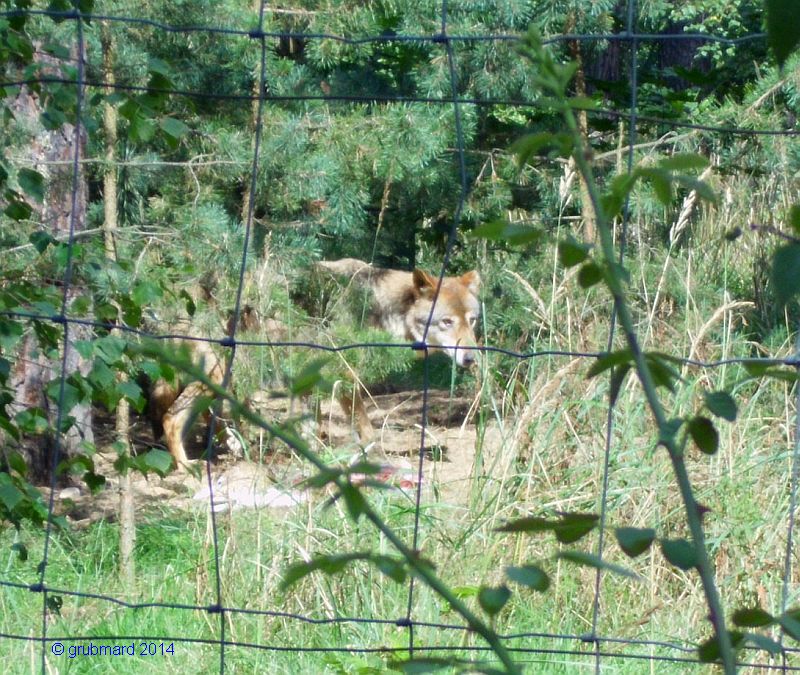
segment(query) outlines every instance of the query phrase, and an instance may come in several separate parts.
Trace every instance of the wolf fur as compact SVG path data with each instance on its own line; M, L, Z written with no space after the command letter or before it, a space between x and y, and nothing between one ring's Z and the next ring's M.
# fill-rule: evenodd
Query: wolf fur
M320 261L318 266L335 274L351 277L355 282L370 289L373 295L372 319L374 324L390 333L399 340L421 342L424 336L428 348L443 351L461 367L474 363L476 340L474 331L480 312L480 303L477 296L481 282L479 273L474 270L459 276L444 276L434 306L434 299L439 281L437 277L418 269L411 272L379 268L357 259L348 258L335 261ZM426 336L425 331L430 319L430 323Z
M322 261L316 264L319 268L333 274L349 277L356 283L370 290L373 298L371 318L373 324L392 334L397 340L420 343L424 338L427 349L443 351L459 366L470 366L476 359L476 340L474 331L480 312L478 293L481 281L479 273L474 270L459 276L445 276L439 288L439 278L416 268L413 272L379 268L360 260L347 258L334 261ZM338 400L345 413L353 422L354 428L363 444L370 441L374 431L367 415L360 389L356 384L352 396L340 393Z
M152 423L156 441L163 434L164 442L175 460L178 468L189 464L184 442L196 418L194 411L196 406L201 399L212 395L211 390L203 383L196 381L185 383L171 383L159 378L151 387L148 405L148 415ZM189 350L193 364L202 370L215 385L222 385L225 371L225 361L215 353L208 342L200 340L176 340L176 346L185 348ZM254 331L259 329L260 323L257 311L246 304L241 311L239 319L240 330ZM232 315L227 324L227 336L232 335L234 325ZM182 328L191 334L193 332L190 324L184 323ZM230 439L234 436L229 433L225 435Z

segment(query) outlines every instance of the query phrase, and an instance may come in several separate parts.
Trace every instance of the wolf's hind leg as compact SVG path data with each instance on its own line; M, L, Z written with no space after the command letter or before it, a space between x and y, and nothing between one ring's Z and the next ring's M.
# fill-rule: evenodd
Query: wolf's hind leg
M187 386L170 407L163 419L164 435L166 444L178 467L190 464L186 453L184 442L198 415L194 408L201 397L208 396L210 392L201 382L193 382Z

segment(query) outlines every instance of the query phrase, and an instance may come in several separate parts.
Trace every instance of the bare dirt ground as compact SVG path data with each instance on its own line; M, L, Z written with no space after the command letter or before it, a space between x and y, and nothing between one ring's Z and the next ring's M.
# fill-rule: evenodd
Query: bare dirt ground
M379 477L395 488L413 494L419 482L418 476L420 448L423 447L422 488L423 501L437 499L455 505L465 505L473 475L477 432L474 422L473 398L451 396L449 391L432 390L427 396L427 413L423 446L423 397L422 392L405 392L376 395L367 400L367 409L376 432L369 459L386 467ZM216 511L240 508L291 508L310 497L302 482L314 469L281 444L266 442L264 433L257 429L243 428L241 432L249 442L248 458L238 458L222 453L208 468L204 462L198 462L193 471L176 470L165 476L130 474L136 509L149 508L206 509L213 502ZM58 512L66 515L78 527L101 519L115 520L119 499L118 481L112 465L116 455L106 449L111 443L112 420L100 420L98 437L100 451L95 459L95 471L107 477L109 481L102 491L92 496L83 486L59 489L56 494ZM322 455L341 465L359 458L359 446L355 443L349 422L336 401L321 401L321 425L314 430L318 440L315 445ZM139 453L156 446L147 420L136 417L132 427L133 446ZM290 413L287 399L276 398L259 405L259 411L266 419L285 420ZM193 440L195 456L199 456L204 442L204 425L199 424ZM490 427L484 437L484 450L493 451L499 445L496 434Z

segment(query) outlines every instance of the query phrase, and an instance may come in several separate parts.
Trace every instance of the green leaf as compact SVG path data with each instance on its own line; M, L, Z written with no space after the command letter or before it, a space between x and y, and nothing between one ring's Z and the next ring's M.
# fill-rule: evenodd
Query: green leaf
M615 536L620 547L628 557L636 557L647 550L651 545L655 539L656 535L655 530L648 528L620 527L615 529Z
M772 655L779 655L783 650L782 646L777 642L763 635L747 632L749 633L745 633L745 640L758 649L766 651Z
M17 542L11 545L11 550L17 553L17 559L21 562L25 562L28 558L28 550L24 543Z
M140 114L134 116L130 123L130 135L133 140L145 142L151 141L155 133L156 124L153 120L142 115Z
M796 204L791 206L789 212L787 220L796 235L800 235L800 204Z
M68 411L80 403L84 398L80 390L75 386L65 381L62 404L62 409ZM46 391L51 400L57 404L59 403L60 389L60 379L54 379L46 387Z
M0 430L6 433L17 442L20 438L20 432L18 428L4 415L0 415Z
M92 495L99 493L98 492L106 485L106 478L103 476L92 471L88 471L83 474L82 478L89 488Z
M502 532L541 532L552 531L561 543L571 543L580 539L595 528L599 517L594 514L577 514L562 514L559 520L553 520L534 516L522 518L505 524L496 530Z
M719 438L718 433L712 421L706 417L700 416L696 416L688 421L688 431L691 437L699 449L706 454L712 455L717 452L719 445Z
M789 610L777 618L777 621L786 634L796 641L800 642L800 612Z
M797 382L800 378L800 374L795 370L791 370L787 368L768 368L763 374L764 377L770 378L781 382L785 382L791 385Z
M773 256L771 272L771 280L774 286L776 297L779 303L785 304L795 296L800 290L800 243L791 243L778 248Z
M135 118L139 115L141 107L136 100L125 95L123 101L118 108L119 114L130 122L132 123Z
M50 0L48 7L48 11L57 12L68 12L71 8L69 0ZM56 21L55 17L53 20ZM63 20L63 17L60 19Z
M25 202L17 199L16 199L9 202L4 211L5 215L6 215L13 220L18 221L25 220L29 218L32 212L31 206Z
M680 372L669 363L674 361L673 357L657 352L646 352L645 359L656 386L665 388L672 392L674 391L674 384L681 379Z
M767 36L768 43L776 58L778 65L782 68L787 59L800 43L800 21L798 21L798 6L796 0L765 0Z
M710 164L707 158L697 153L677 153L667 158L663 159L658 163L659 167L667 171L680 172L704 169Z
M716 416L720 417L730 422L734 422L737 415L737 407L733 398L726 391L720 391L716 392L708 392L704 393L704 398L705 404L709 411Z
M556 558L570 562L582 566L609 571L616 574L627 577L636 579L640 578L635 573L621 566L606 561L596 555L578 551L562 551L556 555Z
M660 541L663 555L670 563L682 570L688 570L694 568L697 564L697 558L694 546L688 541L684 539L674 539L672 540L664 539Z
M387 576L397 583L402 583L406 580L407 574L405 566L405 562L403 559L382 555L374 557L374 563L380 572Z
M94 8L94 0L78 0L77 5L80 11L85 14L91 14ZM85 22L89 23L89 19L85 18Z
M37 171L29 169L21 169L18 173L17 179L20 186L24 192L40 203L43 201L45 188L44 185L44 177Z
M659 168L639 168L639 172L643 178L647 179L653 188L657 199L665 206L671 204L673 198L672 185L672 176L666 171Z
M710 203L716 203L717 199L717 195L708 183L689 176L681 175L674 176L674 178L679 184L688 189L696 192L698 197Z
M742 627L762 627L769 626L775 623L775 618L763 609L756 607L757 608L742 609L736 610L732 616L732 620L735 625Z
M10 468L14 471L18 473L21 477L25 477L27 475L28 469L27 463L21 453L12 450L8 452L6 459Z
M536 532L551 531L555 529L558 522L535 516L531 516L511 521L496 529L499 532Z
M770 367L768 364L756 362L744 362L742 365L750 377L759 377L763 376Z
M279 586L281 590L285 590L313 572L320 571L329 575L339 573L351 562L359 560L367 560L372 557L370 553L359 552L345 554L329 555L320 555L307 562L295 563L287 569Z
M67 117L59 108L49 104L48 107L40 114L40 121L47 130L56 131L60 129L67 121Z
M720 660L720 650L717 638L718 637L714 636L702 644L698 648L698 657L701 662L706 663L716 662ZM745 641L745 633L738 631L728 631L729 639L734 649L741 647Z
M130 380L126 380L117 383L117 391L129 401L134 407L137 412L142 413L146 405L146 399L140 386L134 381Z
M594 514L572 513L564 513L554 529L557 540L562 543L573 543L579 540L595 529L599 521L599 516Z
M133 300L139 305L146 306L161 298L163 294L160 285L148 280L143 280L135 285L132 294Z
M169 452L156 448L148 451L144 456L144 464L147 468L152 470L162 477L166 475L174 466L174 461L172 456Z
M70 57L69 49L64 45L57 43L47 43L42 46L42 50L61 60L68 60Z
M98 353L108 365L117 363L124 353L128 343L126 339L113 335L107 335L102 338L96 339L94 345Z
M740 227L736 226L726 231L723 236L727 242L732 242L739 238L743 233L743 231Z
M555 145L555 137L553 133L543 131L525 135L514 142L510 147L510 151L517 156L517 162L520 167L530 162L531 158L544 148Z
M598 358L590 368L587 374L587 380L607 370L622 365L632 365L633 361L632 353L630 349L626 348L608 354Z
M341 487L341 494L345 501L346 507L351 518L356 522L366 511L367 503L362 493L353 485L348 484Z
M47 415L43 409L36 407L32 407L21 410L13 417L21 432L28 434L37 435L46 433L50 427Z
M307 393L325 381L320 370L331 360L327 357L322 357L313 360L305 366L297 376L291 381L290 391L293 396L298 396Z
M452 591L455 596L461 599L478 596L477 595L480 589L478 586L468 585L470 586L456 586L452 587Z
M326 468L304 480L303 484L311 488L321 488L335 481L343 472L339 470Z
M603 278L603 273L601 268L597 263L590 261L582 265L578 274L578 283L583 288L589 288L600 282Z
M160 120L160 126L163 132L174 139L179 139L186 135L191 130L185 123L175 118L169 117L165 117Z
M577 241L571 237L558 243L558 253L560 262L565 268L570 268L579 264L588 258L589 252L592 246Z
M168 78L171 74L171 67L164 61L157 58L151 58L148 63L148 72L152 74L155 73Z
M18 343L22 336L24 331L22 324L17 322L9 321L2 321L0 324L0 348L6 350L10 350Z
M631 368L631 364L625 364L615 367L610 378L609 393L610 404L613 406L616 402L623 383L627 374Z
M615 176L611 183L609 191L603 195L601 200L604 213L607 218L612 219L620 213L627 197L630 193L639 177L639 172L621 174Z
M183 288L179 294L179 297L185 300L185 306L189 317L193 317L196 311L196 305L193 299L189 293Z
M496 588L488 587L481 588L478 594L478 601L483 610L492 617L501 611L510 598L512 592L504 585Z
M0 483L0 501L6 509L9 512L13 511L18 504L24 500L25 496L16 486L9 481Z
M47 597L46 603L48 610L55 614L59 616L61 615L61 609L63 605L63 600L62 596L58 595L52 595L48 594Z
M524 225L510 223L506 220L498 219L478 226L472 232L470 236L474 238L480 238L495 241L502 241L512 246L525 245L540 240L543 234L540 230Z
M550 578L540 567L530 564L517 567L506 567L505 572L506 576L509 580L537 591L542 592L546 591L550 585Z

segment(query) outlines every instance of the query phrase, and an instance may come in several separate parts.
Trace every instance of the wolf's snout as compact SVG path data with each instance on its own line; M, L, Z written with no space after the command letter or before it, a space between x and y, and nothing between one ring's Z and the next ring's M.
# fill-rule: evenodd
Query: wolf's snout
M473 365L476 361L476 354L473 348L469 347L458 347L456 351L456 363L460 366L468 367Z

